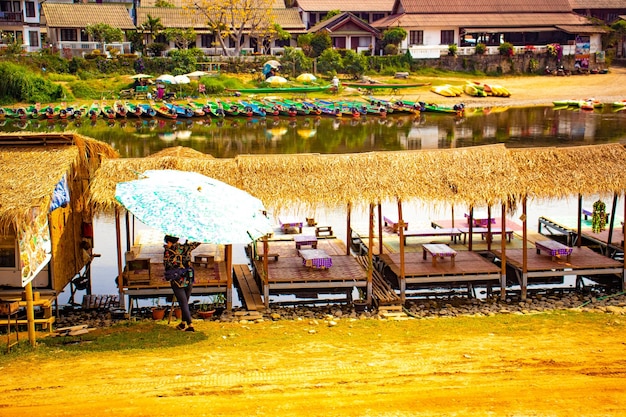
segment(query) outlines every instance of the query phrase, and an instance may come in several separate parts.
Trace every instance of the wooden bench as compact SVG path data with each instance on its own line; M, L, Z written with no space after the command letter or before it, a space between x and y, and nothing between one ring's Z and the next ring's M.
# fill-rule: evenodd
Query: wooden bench
M432 265L435 266L438 258L442 259L446 257L451 257L451 265L454 266L455 264L455 259L457 252L452 249L448 246L444 244L423 244L423 259L426 260L427 258L427 254L430 254L432 258Z
M485 227L474 227L472 230L472 234L481 234L481 238L484 240L487 234L489 233L489 229ZM459 228L460 233L463 235L463 244L466 244L467 236L470 230L467 226L463 228ZM491 235L502 235L502 228L491 228ZM512 230L506 230L505 233L508 242L512 241L512 238L514 231Z
M209 254L198 254L194 256L194 263L193 261L194 266L198 266L199 267L203 266L207 268L214 263L214 256Z
M285 233L289 230L293 228L297 228L299 233L302 233L303 222L298 220L298 219L286 217L282 217L284 218L279 218L279 220L282 232Z
M298 250L302 248L302 246L310 246L314 249L317 249L317 237L315 236L308 236L305 235L301 236L295 236L294 239L297 251Z
M332 236L333 234L332 227L330 226L317 226L315 232L316 237L325 236Z
M581 211L584 217L584 220L588 220L588 218L593 216L593 211L588 209L583 208ZM606 213L606 218L605 220L608 224L609 220L610 213Z
M398 230L398 220L396 220L386 216L383 216L384 226L387 227L391 228L395 234ZM404 223L404 229L408 231L408 223Z
M267 256L269 258L274 258L274 261L278 261L279 257L279 254L277 253L268 253ZM266 256L266 255L262 253L258 255L257 258L261 260Z
M547 252L551 257L553 262L557 256L565 255L568 262L570 261L571 254L573 249L569 247L554 240L540 240L535 242L535 246L538 254L542 251Z
M494 224L496 223L496 219L492 217L488 218L486 214L477 214L475 212L473 218L472 216L473 224L474 226L479 227L486 227L489 223ZM470 218L470 215L467 213L463 214L467 219L469 225Z
M460 230L456 228L430 228L432 229L412 230L403 231L404 243L405 246L407 237L421 237L444 236L449 236L451 240L455 243L457 239L461 234ZM400 231L397 232L399 235Z

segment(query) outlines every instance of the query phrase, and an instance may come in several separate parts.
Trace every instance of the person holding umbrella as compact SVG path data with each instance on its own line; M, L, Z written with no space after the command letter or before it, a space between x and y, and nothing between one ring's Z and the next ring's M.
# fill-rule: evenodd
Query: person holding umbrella
M194 271L191 265L191 252L198 247L201 243L197 242L187 242L183 244L178 243L179 238L174 236L166 235L164 239L164 254L163 259L165 270L165 279L170 282L174 294L182 311L182 319L177 328L179 330L194 332L189 304L189 299L192 291L194 280Z

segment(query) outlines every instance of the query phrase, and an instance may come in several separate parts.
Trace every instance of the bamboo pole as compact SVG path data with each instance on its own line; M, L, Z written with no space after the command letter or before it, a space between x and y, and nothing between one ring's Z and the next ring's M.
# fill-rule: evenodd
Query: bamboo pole
M233 281L232 264L233 257L232 252L232 244L226 244L225 247L225 251L224 256L225 264L227 275L227 280L226 303L226 309L231 311L232 307L232 290L233 284L232 286Z
M523 250L522 275L521 296L522 300L526 300L527 291L528 271L528 251L527 244L528 240L527 225L527 199L524 195L522 202L522 224L523 246Z
M501 208L502 229L501 240L501 292L500 297L503 302L506 298L506 211L507 205L504 201Z
M472 252L473 242L473 227L474 219L473 221L474 213L474 207L470 205L469 212L469 233L468 250Z
M120 217L119 208L115 207L115 224L116 234L117 256L118 278L117 276L119 298L120 308L125 309L124 289L123 282L123 272L122 251L121 234ZM132 304L130 307L132 308Z
M31 347L35 347L36 343L36 338L34 316L33 294L32 287L32 280L26 284L25 289L27 320L28 336ZM7 331L11 329L9 327ZM52 324L47 324L50 326Z
M618 197L616 192L613 197L612 207L611 212L610 219L608 236L607 245L607 250L606 254L610 257L611 255L609 249L609 248L612 243L615 216L617 208L617 199Z
M268 262L269 256L267 256L269 253L268 237L266 234L263 238L263 258L262 256L263 270L262 279L264 298L264 303L266 307L269 307L269 279Z
M400 261L400 275L399 279L402 284L400 286L401 288L405 288L405 258L404 235L404 230L405 224L403 220L402 205L401 199L397 199L398 213L398 230L400 242L399 241ZM403 303L406 299L406 294L403 289L401 292L401 299Z
M346 240L347 238L346 247L346 255L350 255L350 250L352 243L352 239L351 218L351 209L352 205L350 201L347 204L347 229L346 234L347 232Z
M382 206L380 202L377 204L378 212L378 226L379 248L379 255L383 253L383 229L382 210Z
M488 205L487 210L487 251L491 251L492 234L491 233L492 229L491 222L492 215L491 214L491 205ZM502 229L504 228L504 224L502 224Z
M371 304L372 290L373 266L373 248L374 210L374 205L370 203L369 208L369 234L368 257L367 284L367 302L369 306Z
M578 198L578 205L577 226L577 241L576 245L579 249L582 245L582 194L579 193Z

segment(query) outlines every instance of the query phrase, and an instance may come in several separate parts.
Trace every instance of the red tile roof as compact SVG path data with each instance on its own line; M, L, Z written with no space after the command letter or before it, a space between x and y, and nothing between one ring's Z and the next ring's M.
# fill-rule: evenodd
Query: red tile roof
M343 12L391 12L394 4L395 0L343 0L339 3L335 0L296 0L296 6L307 12L326 12L332 10L339 10Z
M572 9L568 0L397 0L400 5L398 13L403 11L407 13L428 14L435 13L439 14L446 13L535 13L558 12L570 12Z
M83 28L87 26L99 23L104 23L116 28L124 30L136 29L130 16L129 12L123 4L72 4L52 3L46 2L41 5L48 27L57 28Z

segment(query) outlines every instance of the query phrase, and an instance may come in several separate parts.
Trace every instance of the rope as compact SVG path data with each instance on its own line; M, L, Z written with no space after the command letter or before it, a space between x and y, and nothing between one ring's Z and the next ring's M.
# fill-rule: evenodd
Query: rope
M596 300L601 301L602 301L613 297L626 294L626 291L622 291L622 292L601 297ZM579 306L578 308L581 308L587 305L593 301L591 300L589 300Z

